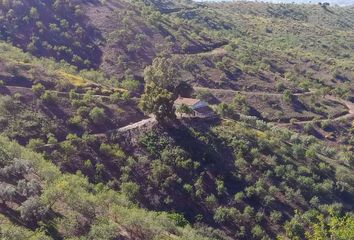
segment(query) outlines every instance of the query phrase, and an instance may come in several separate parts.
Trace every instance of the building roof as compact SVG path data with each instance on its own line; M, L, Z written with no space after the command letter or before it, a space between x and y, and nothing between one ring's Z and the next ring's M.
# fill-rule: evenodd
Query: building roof
M216 116L215 112L208 106L204 106L206 107L202 107L194 110L196 114L196 116L203 117L211 117Z
M192 106L202 101L198 99L188 98L187 98L180 97L176 99L175 103L176 105L180 105L184 104L188 106Z

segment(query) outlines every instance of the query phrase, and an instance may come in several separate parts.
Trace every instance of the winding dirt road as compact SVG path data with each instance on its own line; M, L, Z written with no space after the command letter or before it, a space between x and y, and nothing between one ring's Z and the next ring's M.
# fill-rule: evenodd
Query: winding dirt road
M337 121L349 119L354 118L354 103L340 99L331 95L327 95L325 98L332 101L336 101L341 103L345 105L348 109L348 113L344 115L331 119L325 119L302 121L296 121L295 123L300 125L310 123L316 123L326 121ZM147 125L155 123L156 121L155 117L150 116L149 118L141 120L141 121L130 124L120 128L110 130L106 132L93 134L95 136L100 137L104 135L115 131L119 133L127 132L128 131L143 127ZM282 93L255 92L241 91L232 90L228 89L214 89L202 87L194 87L195 90L204 90L212 92L227 93L240 93L246 95L274 96L283 96ZM14 91L32 91L32 89L28 87L14 86L6 86L9 90ZM299 93L295 93L294 96L308 96L314 94L315 91L309 91L311 92ZM291 126L291 123L277 123L278 126L284 127ZM53 92L64 95L68 95L68 92L52 91ZM108 96L102 95L92 95L95 97L108 98ZM83 93L78 95L84 95Z
M7 86L9 85L5 86L8 90L16 92L17 91L21 92L25 91L28 92L32 92L33 94L32 88L28 87L18 86ZM62 95L69 96L70 93L69 92L65 92L54 90L48 90L51 92L55 93L59 95ZM90 96L96 97L105 98L109 99L109 96L106 95L94 94ZM84 93L75 93L78 95L83 96L86 94Z
M324 97L328 100L339 102L346 106L348 110L348 113L344 115L335 118L329 119L310 120L304 121L296 121L295 123L300 125L310 123L315 123L327 121L337 121L349 119L354 119L354 103L339 98L331 95L328 95ZM272 96L276 96L281 97L284 95L281 93L255 92L241 91L239 91L227 89L216 89L201 87L194 87L195 90L202 90L209 91L212 93L234 93L234 94L238 93L246 95ZM298 93L292 94L295 96L308 96L312 95L317 91L313 90L308 91L310 92ZM293 124L289 123L277 123L278 126L287 127L285 126L290 126Z
M296 121L295 124L302 125L309 123L319 123L327 121L332 121L332 122L350 119L354 119L354 103L344 100L338 98L330 95L327 95L325 98L329 100L336 101L341 103L345 105L348 109L348 113L346 114L335 118L329 119L310 120L306 121ZM278 126L282 126L284 127L292 125L291 123L280 123L282 124L278 124Z
M120 133L125 132L139 128L143 127L150 124L156 123L157 121L155 117L150 117L150 118L139 121L140 122L133 123L129 125L116 129L117 132ZM114 130L109 131L112 132L116 130Z
M244 91L240 90L222 89L217 89L202 87L192 87L196 90L209 91L212 93L235 93L233 94L240 93L246 95L250 95L269 96L283 96L283 94L281 93L273 93L254 91ZM295 93L292 95L297 96L309 96L313 94L315 92L313 91L308 91L310 92L299 93Z

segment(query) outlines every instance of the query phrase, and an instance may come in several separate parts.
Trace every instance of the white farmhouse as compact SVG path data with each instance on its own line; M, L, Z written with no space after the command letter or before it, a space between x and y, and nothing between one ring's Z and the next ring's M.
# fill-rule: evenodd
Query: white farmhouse
M193 110L193 112L192 116L195 117L202 117L202 118L215 116L215 114L209 106L208 103L199 99L187 98L181 97L179 97L175 100L174 105L176 109L184 104L185 105L189 107L189 108Z

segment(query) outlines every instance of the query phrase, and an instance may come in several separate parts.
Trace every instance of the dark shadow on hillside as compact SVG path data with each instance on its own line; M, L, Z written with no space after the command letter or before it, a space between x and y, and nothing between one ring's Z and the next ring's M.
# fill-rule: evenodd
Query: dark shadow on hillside
M62 110L59 105L55 104L43 104L42 106L41 104L41 109L45 114L46 115L52 119L56 119L67 120L69 117L69 115Z
M261 120L266 121L266 119L264 119L261 113L262 112L259 112L256 108L252 107L248 107L250 108L249 113L251 115L256 117Z
M31 88L33 84L33 82L26 78L21 76L14 76L16 77L6 78L5 80L5 84L8 86L16 86L20 87Z
M5 203L0 203L0 212L6 216L11 222L17 225L22 226L28 228L32 230L35 230L36 228L35 226L31 226L27 224L20 220L20 213L7 206Z
M9 88L4 87L0 87L0 95L11 95L11 92L7 89Z
M234 162L234 157L232 149L224 144L223 140L209 130L218 124L220 120L216 119L212 120L198 119L185 120L181 121L176 121L172 124L164 127L164 131L173 139L174 145L179 147L190 154L191 158L200 163L200 167L198 175L202 172L208 173L203 176L205 187L205 191L217 195L215 192L215 178L220 175L224 176L225 185L231 193L235 193L241 190L245 183L237 181L236 183L234 177L231 173L231 169L235 169ZM217 225L213 218L213 214L207 209L200 208L198 200L197 203L193 200L188 202L188 204L178 204L179 208L178 211L184 212L189 219L193 219L194 215L202 213L205 221L212 225ZM195 135L195 131L205 134L211 142L205 142L199 137ZM220 198L221 203L227 204L227 197ZM175 192L175 196L182 196L186 194L183 192ZM196 210L194 205L195 205L199 206Z
M225 73L228 79L229 79L233 81L235 81L240 78L243 74L242 70L238 68L236 68L236 69L232 71L228 70L225 71Z
M297 97L293 97L291 103L292 107L293 107L295 112L301 113L305 111L309 111L308 107L301 102Z

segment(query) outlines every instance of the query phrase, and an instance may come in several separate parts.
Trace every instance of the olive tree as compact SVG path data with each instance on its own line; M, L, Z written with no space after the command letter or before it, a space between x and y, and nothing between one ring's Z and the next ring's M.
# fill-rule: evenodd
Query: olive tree
M175 113L173 105L175 100L173 94L167 90L159 86L154 83L148 83L145 87L145 91L141 98L140 102L140 106L143 111L148 114L154 114L159 122L160 121L168 119L175 119Z

